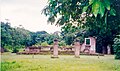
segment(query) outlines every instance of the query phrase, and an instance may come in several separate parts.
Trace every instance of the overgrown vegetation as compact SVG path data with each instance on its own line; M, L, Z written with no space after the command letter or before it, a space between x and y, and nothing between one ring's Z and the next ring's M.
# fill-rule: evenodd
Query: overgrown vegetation
M114 45L113 45L115 54L115 56L116 54L115 59L120 59L120 35L118 35L114 40Z
M11 26L9 22L2 22L0 23L1 25L1 47L5 49L6 49L6 51L14 52L15 53L19 51L19 49L24 48L28 46L32 46L33 45L38 46L42 45L43 46L51 45L53 44L53 40L56 38L59 38L57 39L61 40L59 35L51 34L49 34L45 31L32 32L27 30L20 26L21 27L14 27L16 28L11 27Z
M41 46L48 46L48 43L47 42L43 42L42 44L41 42Z

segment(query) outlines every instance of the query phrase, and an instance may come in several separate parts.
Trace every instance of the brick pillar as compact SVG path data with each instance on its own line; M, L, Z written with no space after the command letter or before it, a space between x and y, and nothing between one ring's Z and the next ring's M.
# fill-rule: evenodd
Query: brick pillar
M56 39L54 40L53 51L53 56L50 58L58 58L58 40Z
M80 46L81 46L78 40L74 43L74 49L76 59L77 58L81 58L79 57L80 53Z

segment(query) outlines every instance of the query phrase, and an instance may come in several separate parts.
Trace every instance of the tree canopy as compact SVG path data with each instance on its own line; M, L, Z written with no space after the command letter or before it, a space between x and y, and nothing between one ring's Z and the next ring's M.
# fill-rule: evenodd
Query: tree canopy
M106 19L108 15L112 15L115 16L116 14L116 10L113 8L112 3L110 0L48 0L48 5L43 9L43 13L50 18L47 19L49 20L47 21L53 23L51 24L55 23L55 20L57 20L56 25L64 25L66 23L78 24L82 24L82 22L85 23L86 19L84 18L94 17L94 18L98 17L99 14L101 18L105 18L104 22L105 21L106 22L107 20ZM57 18L60 17L59 19Z
M53 40L56 38L60 39L61 38L57 35L51 34L49 34L45 31L32 32L25 29L23 28L25 27L20 28L22 27L14 27L16 28L11 27L10 23L8 22L1 22L1 47L2 47L10 51L12 50L12 51L16 50L15 51L18 49L27 47L28 46L37 45L41 46L39 45L43 45L44 41L46 44L52 45L50 44L53 44Z
M82 34L86 37L91 36L93 36L97 37L97 52L103 53L107 53L107 46L110 45L112 45L114 41L113 40L116 36L116 35L120 34L120 13L119 15L120 9L120 1L118 0L48 0L48 5L43 9L43 13L47 16L48 16L48 23L49 21L52 25L53 24L55 23L56 25L63 26L62 29L62 34L67 38L72 40L72 38L82 37L84 36L80 35L82 30ZM76 34L80 34L76 37L75 36ZM111 50L113 50L112 46L111 46ZM71 44L72 42L68 43ZM69 35L68 37L66 36ZM84 31L84 35L83 33Z

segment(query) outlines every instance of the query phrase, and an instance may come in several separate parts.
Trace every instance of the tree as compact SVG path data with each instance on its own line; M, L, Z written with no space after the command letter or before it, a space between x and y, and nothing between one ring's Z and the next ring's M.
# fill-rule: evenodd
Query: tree
M12 44L12 39L11 41L12 37L10 34L10 33L12 30L11 26L10 28L10 23L6 22L8 23L1 22L1 47L5 47L3 46L11 44L10 45ZM4 40L4 41L3 42L3 40Z
M1 22L1 47L5 47L3 48L11 50L18 49L19 49L23 47L24 46L29 46L30 45L29 42L31 41L31 37L29 33L31 33L29 31L24 29L25 28L18 28L20 27L14 28L9 25L11 24L7 22L5 23L6 22Z
M100 17L100 15L97 16L97 18L91 17L92 18L88 18L88 20L86 24L84 25L87 26L89 28L86 34L90 36L96 36L97 38L97 52L103 53L107 53L107 47L108 45L112 45L114 41L113 41L117 34L118 35L120 32L120 16L119 11L120 13L119 8L120 10L120 4L119 6L120 2L120 1L116 0L112 0L111 3L111 8L113 8L109 11L108 12L107 16L106 14L107 20L106 18L107 22L105 22L105 19ZM112 9L116 10L113 12L111 12ZM113 48L111 47L112 52L111 50L112 54L113 52ZM109 15L110 13L113 14L115 15Z
M45 42L46 40L48 44L51 45L53 44L53 40L56 38L57 38L59 37L53 34L49 34L49 36L48 34L46 38L45 36Z
M106 50L108 44L112 45L113 44L113 40L116 34L117 35L119 33L120 29L120 15L118 10L120 9L120 1L118 0L49 0L48 3L49 4L45 7L43 11L45 15L49 17L48 20L48 22L55 23L56 19L57 20L56 25L60 25L66 26L66 24L72 24L72 26L77 24L77 26L85 27L84 28L87 36L96 36L97 38L97 47L98 51L96 52L105 53L106 53L107 49ZM68 27L66 31L70 29ZM60 17L59 19L56 17Z
M83 27L79 26L72 26L72 22L71 24L65 24L62 28L62 32L61 33L63 37L63 40L68 44L66 45L70 45L74 43L75 39L79 39L81 44L84 42L84 33L85 29Z
M47 41L44 39L48 36L46 35L50 35L45 31L38 31L36 32L30 32L30 35L32 40L31 41L32 45L36 45L34 44L39 43L42 44L40 43Z
M49 43L49 45L53 44L53 40L56 38L58 38L61 42L60 36L58 35L53 34L49 34L45 31L32 32L28 30L24 29L24 27L14 27L16 28L11 27L9 22L4 23L6 22L1 22L1 47L2 47L9 50L10 51L15 52L21 48L34 45L39 45L37 46L41 45L45 45L43 44L44 42L46 46L46 42L48 46Z
M47 16L49 16L48 21L49 22L54 23L55 21L56 20L57 20L56 25L64 25L65 23L69 23L71 22L75 24L75 23L80 24L81 24L81 20L82 22L85 18L86 17L90 17L91 14L93 14L95 18L99 15L103 18L105 18L105 22L107 18L107 15L115 15L115 10L111 7L111 3L110 0L49 0L48 3L48 5L43 9L43 13ZM59 16L60 18L58 19L57 17ZM110 13L107 12L111 11L110 12ZM85 12L87 13L84 13Z

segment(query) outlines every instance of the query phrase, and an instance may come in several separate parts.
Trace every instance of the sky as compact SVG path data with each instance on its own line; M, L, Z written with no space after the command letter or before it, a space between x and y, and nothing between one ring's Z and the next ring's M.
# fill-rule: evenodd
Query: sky
M39 31L43 31L44 30L48 32L48 33L52 33L56 31L60 31L61 28L57 26L53 25L47 23L47 17L43 14L41 14L42 10L47 4L47 1L49 0L1 0L1 5L0 3L1 7L0 5L1 9L0 8L1 13L0 11L1 18L0 16L1 21L5 21L5 19L9 19L9 23L10 22L12 27L16 27L14 26L19 27L17 26L22 25L24 28L33 32Z

